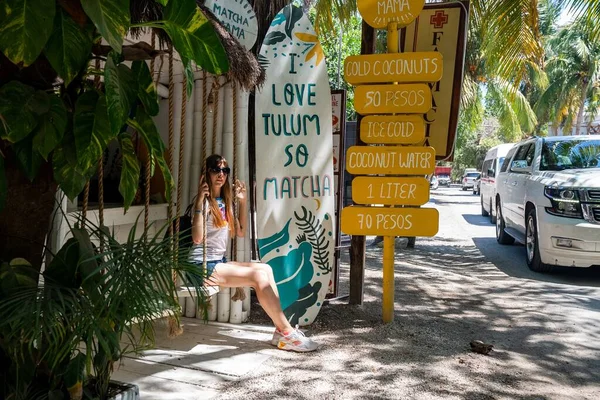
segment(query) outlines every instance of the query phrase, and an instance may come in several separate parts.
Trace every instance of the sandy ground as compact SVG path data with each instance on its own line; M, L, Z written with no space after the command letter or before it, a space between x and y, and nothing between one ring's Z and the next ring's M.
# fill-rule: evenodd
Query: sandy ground
M367 247L364 306L352 306L339 301L324 306L316 322L306 330L307 334L326 345L316 353L300 354L271 350L272 357L257 370L225 386L219 398L230 399L588 399L600 399L600 292L598 271L588 272L592 284L570 285L545 279L526 279L508 275L482 254L472 233L482 236L483 229L494 229L482 223L479 231L465 215L477 215L479 206L472 199L468 205L460 198L439 196L436 203L442 218L439 234L433 239L418 239L416 249L396 250L395 322L388 324L381 323L381 248ZM469 341L477 339L494 345L494 351L487 356L470 352ZM268 324L268 320L255 303L251 323ZM347 290L348 258L343 256L341 292ZM486 246L498 245L491 240Z

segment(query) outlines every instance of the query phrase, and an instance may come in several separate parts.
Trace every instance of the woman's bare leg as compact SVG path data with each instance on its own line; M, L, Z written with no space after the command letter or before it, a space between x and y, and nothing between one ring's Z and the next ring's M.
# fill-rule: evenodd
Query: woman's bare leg
M282 332L288 332L293 329L287 320L282 310L276 285L271 268L267 264L253 263L239 263L230 262L217 264L210 279L210 283L219 285L225 287L239 287L250 286L255 289L258 299L262 307L272 320L275 326Z

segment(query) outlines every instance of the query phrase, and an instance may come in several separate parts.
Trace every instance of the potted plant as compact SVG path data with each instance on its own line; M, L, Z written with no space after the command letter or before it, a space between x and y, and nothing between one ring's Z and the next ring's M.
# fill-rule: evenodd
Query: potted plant
M111 383L110 378L116 364L126 354L146 349L154 344L154 323L157 318L168 314L177 318L180 313L175 278L185 278L186 273L193 271L201 276L202 272L183 258L174 264L170 241L164 241L164 228L152 237L136 239L135 225L125 243L119 243L108 230L93 226L88 222L85 228L71 227L72 236L52 258L39 280L37 270L25 259L15 259L1 264L0 274L0 361L3 367L0 373L0 397L13 400L44 398L60 400L134 398L116 396L126 388L135 394L136 387ZM206 302L202 288L198 286L195 295L206 316Z

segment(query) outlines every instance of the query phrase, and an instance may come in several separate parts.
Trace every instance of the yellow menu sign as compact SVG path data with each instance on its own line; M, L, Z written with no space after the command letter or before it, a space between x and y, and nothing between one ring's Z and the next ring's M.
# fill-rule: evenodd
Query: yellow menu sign
M381 235L385 236L426 237L431 237L437 234L439 227L439 213L437 209L431 208L397 208L375 207L348 206L341 210L341 228L344 233L351 235Z
M361 119L360 130L360 137L365 143L374 144L417 144L422 142L425 137L425 123L424 118L420 115L374 115L372 116L367 116Z
M369 85L357 86L355 89L355 108L358 113L362 115L373 114L392 114L396 113L417 114L425 114L431 109L432 103L432 96L430 87L426 84L422 83L417 84L379 85Z
M428 202L430 197L430 185L428 179L417 177L410 178L406 177L356 177L352 182L352 198L355 203L360 204L404 205L412 205L417 206L422 205Z
M443 59L441 53L432 51L430 52L418 52L396 53L365 55L350 56L345 59L344 68L344 78L350 84L355 85L369 83L379 83L400 82L404 83L421 82L437 82L442 78L443 68Z
M392 146L381 147L357 146L351 146L346 153L346 170L353 175L371 175L380 174L403 175L425 175L433 173L435 169L435 150L431 147L414 147Z
M401 25L406 25L410 23L417 17L424 7L425 0L357 0L357 6L362 17L370 26L377 29L386 28L388 23L395 22Z

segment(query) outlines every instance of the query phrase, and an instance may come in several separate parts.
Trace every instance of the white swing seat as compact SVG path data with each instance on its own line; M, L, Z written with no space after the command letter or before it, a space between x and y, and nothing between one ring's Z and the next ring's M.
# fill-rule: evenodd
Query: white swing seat
M178 298L185 298L190 297L195 295L196 289L193 287L182 286L178 288L177 293ZM205 296L209 297L220 292L220 286L206 285L202 287L206 295Z

